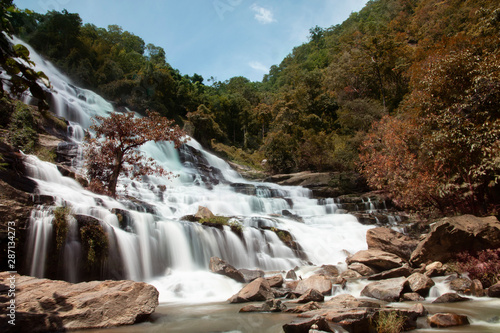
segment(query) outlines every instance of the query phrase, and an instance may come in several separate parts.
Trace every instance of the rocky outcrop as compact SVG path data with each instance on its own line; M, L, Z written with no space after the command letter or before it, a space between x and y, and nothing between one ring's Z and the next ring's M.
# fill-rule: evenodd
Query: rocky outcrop
M383 271L395 268L400 267L405 263L402 259L396 255L391 253L376 249L370 250L363 250L358 252L351 256L346 259L346 263L349 265L353 263L361 263L366 265L374 269L379 271Z
M15 276L16 294L15 300L16 308L16 326L8 325L6 315L9 299L3 298L1 305L0 325L2 332L17 332L16 328L22 327L24 332L40 332L74 330L94 328L104 328L108 327L133 324L145 319L153 312L158 305L158 292L155 287L142 282L124 281L96 281L74 284L63 281L57 281L26 276ZM0 273L0 280L7 283L10 273ZM0 283L1 292L8 290L8 286Z
M392 253L406 260L409 260L412 253L418 245L418 241L411 238L403 234L388 228L382 227L369 229L366 234L366 240L369 250L374 249Z
M434 261L438 261L445 262L453 258L455 254L465 251L477 251L492 248L496 248L500 247L500 223L496 217L492 216L482 218L470 215L463 215L454 217L444 218L432 226L431 232L426 237L417 247L412 254L410 261L414 266L418 266L423 263L428 263Z
M239 271L235 268L223 260L217 257L211 257L209 267L210 271L214 272L214 273L226 276L235 280L239 282L243 283L246 281L244 275Z
M407 282L407 278L401 277L400 278L396 278L379 281L368 284L361 292L361 296L370 297L388 302L392 302L399 301L401 295Z
M230 303L240 303L256 301L265 301L268 299L274 299L274 294L267 280L263 278L258 278L245 286L236 294L232 296L229 300Z

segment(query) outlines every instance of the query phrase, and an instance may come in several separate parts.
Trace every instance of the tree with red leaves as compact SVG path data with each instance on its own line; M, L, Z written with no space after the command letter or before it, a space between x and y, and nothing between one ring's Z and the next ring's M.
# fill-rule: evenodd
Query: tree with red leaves
M148 141L168 141L174 143L176 148L187 141L185 134L177 125L173 125L174 121L163 117L157 113L148 111L148 117L136 118L132 112L124 114L114 113L107 117L96 116L99 125L95 122L90 128L95 132L95 137L86 137L85 142L85 164L90 181L90 190L116 197L116 188L118 177L122 174L133 179L141 176L154 174L167 176L172 174L158 165L152 158L147 158L137 149Z

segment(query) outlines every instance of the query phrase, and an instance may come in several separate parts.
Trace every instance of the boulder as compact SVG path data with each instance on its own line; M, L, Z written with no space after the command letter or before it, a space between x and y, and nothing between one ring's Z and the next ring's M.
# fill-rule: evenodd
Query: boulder
M284 281L283 276L280 274L276 274L278 275L273 275L275 276L265 278L269 283L270 287L275 288L280 287L283 285Z
M263 278L258 278L245 286L236 294L232 296L229 300L230 303L239 303L257 301L265 301L268 299L273 299L274 295L272 291L268 281Z
M391 270L384 271L380 273L372 275L368 277L368 280L382 280L391 278L402 277L407 277L411 275L412 271L408 264L404 264L403 266L391 269Z
M399 278L395 278L374 282L367 285L361 292L361 296L371 297L388 302L394 302L399 300L404 288L407 283L406 278L401 277Z
M264 277L265 273L263 272L265 271L259 270L239 269L238 271L242 274L244 278L247 283L252 281L260 277Z
M309 331L313 325L316 325L318 330L326 332L335 332L330 326L326 319L320 316L313 318L305 318L299 319L287 324L283 325L283 329L284 333L309 333Z
M445 275L447 268L447 266L442 264L440 261L435 261L425 266L425 275L430 277L441 276Z
M413 293L404 293L402 296L402 300L405 301L413 302L422 301L426 299L419 294L415 292L411 292Z
M432 303L450 303L466 301L470 301L472 299L464 297L463 297L455 293L445 293L434 300Z
M376 274L377 272L373 269L364 264L360 263L353 263L348 266L348 270L354 271L358 273L362 276L368 276Z
M323 276L319 275L314 275L306 279L299 281L296 288L295 288L294 292L301 295L305 293L308 289L314 289L324 295L330 295L332 290L332 281L327 278Z
M470 324L467 316L450 313L437 313L427 318L431 327L443 328L457 326L468 325Z
M357 279L362 277L362 276L359 272L349 269L340 274L340 278L348 280L352 280Z
M465 293L466 291L470 291L470 290L472 286L472 282L470 279L466 278L457 278L451 281L450 280L449 286L451 290L461 293Z
M366 241L369 249L376 249L394 254L406 260L409 260L412 253L418 245L418 241L411 238L403 234L388 228L382 227L369 229L366 234Z
M485 291L484 290L483 285L480 280L476 279L473 280L469 291L466 290L466 294L469 295L477 297L482 297L485 295Z
M289 270L286 275L285 279L297 280L298 277L297 276L295 271L293 270Z
M299 297L296 301L298 303L320 302L324 302L324 295L318 291L314 289L310 288L312 289L309 289Z
M328 277L336 277L339 275L339 271L337 267L333 265L322 265L320 270L319 270L315 273L320 274L322 274Z
M301 305L298 306L294 308L289 308L284 312L291 313L302 313L320 309L320 305L316 302L312 301L311 302Z
M272 299L268 299L265 303L260 306L250 305L245 306L238 311L240 312L283 312L287 310L287 308L280 300Z
M455 254L465 251L478 251L491 248L496 248L500 247L500 223L496 217L492 216L481 218L471 215L463 215L454 217L444 218L431 227L431 231L412 253L410 261L414 266L434 261L438 261L445 262L453 258Z
M376 249L370 250L363 250L358 252L351 256L346 259L346 263L349 265L353 263L361 263L366 265L376 270L383 271L395 268L402 266L404 262L401 258L394 254L380 250Z
M17 328L22 327L24 332L38 332L104 328L123 325L130 325L146 319L158 306L158 292L155 287L146 283L130 281L94 281L74 284L63 281L58 281L15 275L16 293L16 327L8 324L6 314L0 314L0 327L2 332L18 332ZM0 279L7 282L11 275L7 273L0 273ZM5 309L8 303L2 303L0 307ZM9 302L5 299L0 302Z
M425 275L420 273L415 273L408 277L407 281L409 286L412 291L419 294L420 295L425 297L428 296L430 288L435 285L434 281L432 279Z
M491 297L500 298L500 282L499 282L494 285L488 288L488 292L487 293L488 297Z
M223 260L217 257L211 257L210 261L209 268L214 273L226 276L235 280L242 283L246 282L244 277L242 273L232 266Z

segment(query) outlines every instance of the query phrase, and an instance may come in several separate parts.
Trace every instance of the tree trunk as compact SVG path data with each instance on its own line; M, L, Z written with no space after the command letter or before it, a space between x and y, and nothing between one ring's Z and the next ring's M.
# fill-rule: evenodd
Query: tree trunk
M123 160L123 152L119 151L116 156L115 163L110 179L108 186L108 190L110 194L111 197L116 198L116 188L119 175L121 171Z

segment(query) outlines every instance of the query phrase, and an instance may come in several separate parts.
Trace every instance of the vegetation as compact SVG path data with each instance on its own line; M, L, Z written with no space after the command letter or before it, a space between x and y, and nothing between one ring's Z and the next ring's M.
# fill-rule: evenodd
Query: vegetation
M100 124L95 123L91 127L95 132L96 137L87 136L85 140L86 144L85 151L87 173L91 181L90 185L92 190L108 194L115 197L118 178L121 174L133 178L152 174L169 175L165 170L154 162L151 158L147 159L137 148L149 141L166 141L173 142L176 147L185 142L183 131L177 126L172 126L173 122L155 112L148 112L148 117L134 118L134 114L131 112L126 114L113 113L108 118L96 117Z
M109 247L107 235L104 229L101 225L97 224L89 224L80 228L80 233L82 245L84 256L87 260L86 259L86 264L88 268L92 267L107 256Z
M67 207L61 207L61 206L54 209L54 218L52 222L55 232L56 246L58 251L62 249L62 248L65 243L67 235L69 229L68 222L68 216L70 213L70 209Z
M378 333L397 333L402 332L406 321L406 318L398 313L398 311L379 311L377 314L377 318L375 321L375 326Z
M466 252L457 254L457 267L459 271L468 273L470 279L478 279L482 284L485 289L500 281L500 248L497 249L489 249L473 253Z
M398 205L405 208L442 214L471 213L482 215L498 213L500 168L499 116L500 96L500 50L497 43L500 30L500 8L494 0L467 1L453 0L370 0L360 12L354 13L341 24L326 28L316 26L310 30L309 41L297 47L279 64L272 66L261 82L252 82L241 76L221 82L196 75L182 75L166 62L166 51L115 25L102 28L82 23L78 14L52 11L45 14L9 10L13 30L81 84L100 93L119 106L127 106L144 114L148 108L175 120L207 148L255 166L260 166L263 158L268 171L276 173L300 171L360 171L372 188L386 190ZM101 182L113 182L108 174L96 173Z

